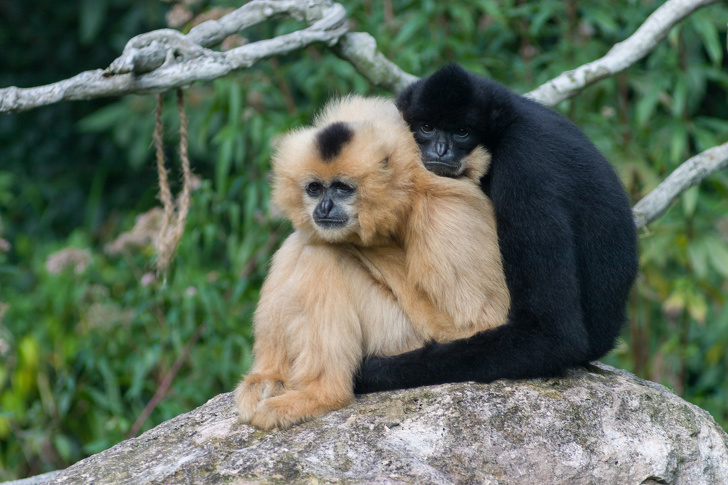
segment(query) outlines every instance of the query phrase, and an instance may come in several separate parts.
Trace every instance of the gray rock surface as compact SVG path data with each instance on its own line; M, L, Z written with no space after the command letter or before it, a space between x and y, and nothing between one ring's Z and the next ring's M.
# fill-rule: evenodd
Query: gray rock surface
M662 387L600 364L559 379L452 384L370 395L343 409L285 431L264 433L237 422L231 394L219 395L197 409L166 422L149 431L80 462L56 475L51 484L92 483L96 484L243 483L477 483L490 484L555 483L578 484L728 484L728 436L705 411L684 401Z

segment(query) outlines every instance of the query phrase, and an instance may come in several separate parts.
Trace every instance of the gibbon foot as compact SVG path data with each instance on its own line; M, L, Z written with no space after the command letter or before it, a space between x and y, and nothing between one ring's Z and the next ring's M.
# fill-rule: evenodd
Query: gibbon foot
M234 395L239 414L239 420L243 422L252 424L251 420L260 404L265 399L277 396L285 391L285 383L279 375L272 375L255 373L247 376L238 385L235 391Z
M313 418L331 410L345 406L349 402L323 402L307 392L301 391L288 391L280 395L262 400L258 406L249 422L254 426L264 430L279 429L286 429L293 425Z

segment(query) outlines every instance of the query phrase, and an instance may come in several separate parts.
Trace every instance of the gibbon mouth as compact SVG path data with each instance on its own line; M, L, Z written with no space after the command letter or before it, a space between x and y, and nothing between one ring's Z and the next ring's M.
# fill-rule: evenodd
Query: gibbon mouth
M315 221L317 225L324 229L337 229L345 226L347 221L342 219L326 218L318 219Z
M438 160L428 160L423 162L426 168L437 175L444 176L452 176L456 175L460 164L454 163L449 163Z

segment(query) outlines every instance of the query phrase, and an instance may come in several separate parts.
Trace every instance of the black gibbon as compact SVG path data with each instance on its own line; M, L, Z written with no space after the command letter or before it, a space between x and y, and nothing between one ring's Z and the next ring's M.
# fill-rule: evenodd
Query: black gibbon
M353 377L364 356L396 354L420 347L428 341L448 342L505 323L510 301L499 252L492 206L477 184L487 168L489 157L485 150L474 149L450 178L438 177L421 164L419 148L391 99L350 97L331 102L317 118L313 127L292 131L279 141L273 159L273 201L293 223L295 230L275 254L254 317L254 365L235 392L240 419L262 429L283 428L349 403L353 397Z
M421 149L424 164L434 172L444 176L452 174L471 150L484 148L492 155L489 170L481 181L482 190L489 196L495 209L499 244L512 304L506 324L467 339L429 345L400 355L365 359L357 376L355 393L362 393L468 380L488 382L501 378L515 379L559 376L568 368L582 365L601 357L612 349L625 319L626 302L638 268L636 231L627 195L613 168L580 130L565 117L490 80L471 74L453 63L407 87L395 101Z

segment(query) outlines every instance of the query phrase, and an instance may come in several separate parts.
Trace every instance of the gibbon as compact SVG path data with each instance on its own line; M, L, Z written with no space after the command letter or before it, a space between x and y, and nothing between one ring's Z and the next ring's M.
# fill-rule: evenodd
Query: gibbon
M353 399L353 377L365 356L390 355L418 348L430 341L449 342L505 323L509 307L509 296L502 268L492 206L477 184L488 168L489 154L483 149L473 150L451 177L439 177L422 166L419 149L392 100L352 96L332 101L316 119L313 127L291 131L280 140L273 156L272 199L296 227L274 256L254 317L254 363L250 372L236 388L235 397L241 420L263 429L282 428L345 405Z
M627 195L613 168L581 131L565 117L490 80L471 74L453 63L407 87L395 101L421 149L424 165L440 175L454 174L471 152L485 148L491 155L490 168L480 184L492 202L496 213L498 238L511 299L508 323L464 340L433 344L401 355L367 358L357 376L355 391L361 393L469 380L488 382L501 378L516 379L559 376L567 369L599 358L612 349L624 323L626 302L638 268L636 229Z

